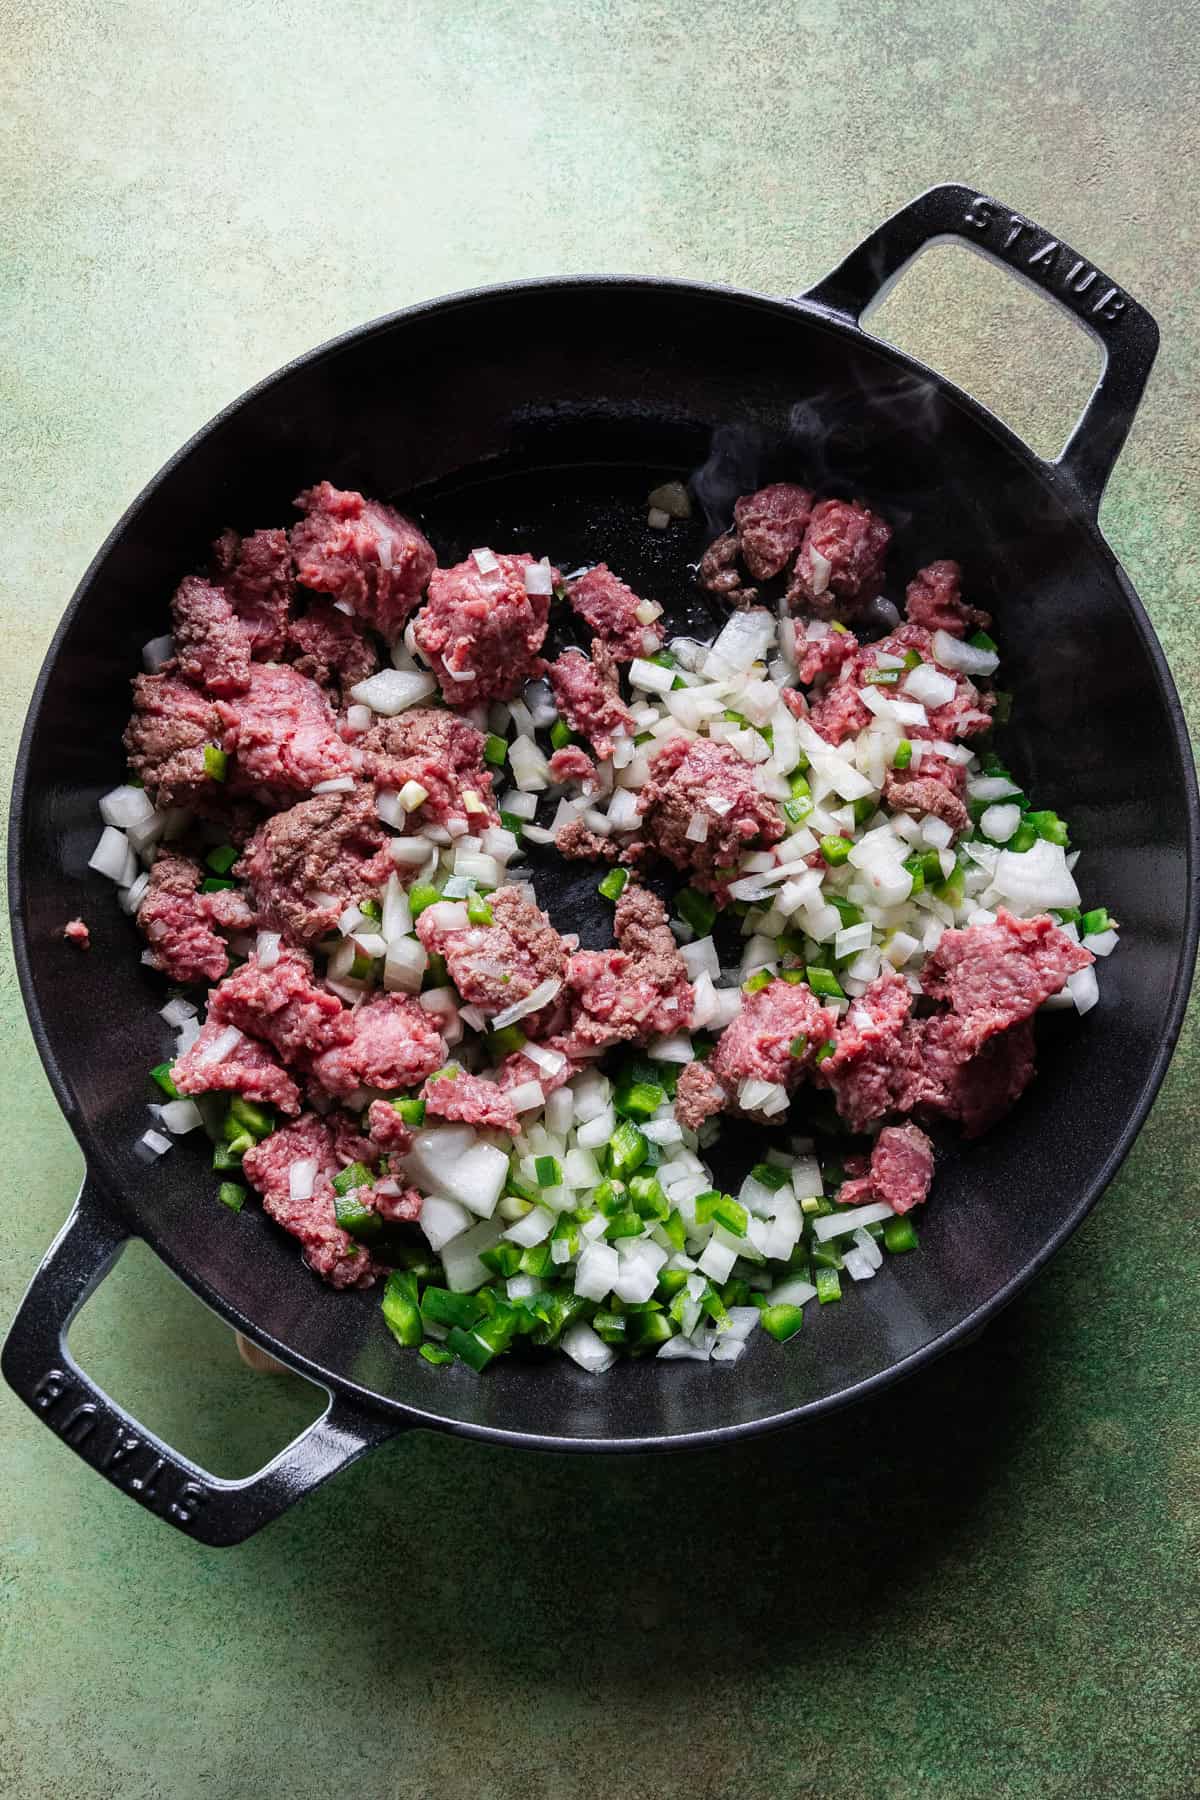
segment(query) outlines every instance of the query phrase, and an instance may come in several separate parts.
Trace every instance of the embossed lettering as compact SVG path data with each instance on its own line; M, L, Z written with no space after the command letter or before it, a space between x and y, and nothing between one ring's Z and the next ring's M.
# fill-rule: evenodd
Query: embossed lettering
M91 1435L97 1420L98 1408L94 1402L86 1401L76 1407L59 1427L60 1433L64 1438L76 1444L81 1444Z
M1017 215L1010 215L1010 229L1004 243L1004 249L1010 249L1015 246L1022 234L1029 229L1028 222L1022 219Z
M33 1391L33 1403L38 1410L47 1411L61 1400L68 1387L68 1380L64 1371L58 1368L51 1368L38 1382Z
M1125 301L1116 287L1110 287L1093 305L1091 309L1092 313L1108 320L1115 319L1125 307Z
M107 1470L113 1470L129 1456L141 1446L141 1440L137 1437L119 1430L117 1436L102 1466Z
M1073 292L1079 295L1086 293L1097 277L1097 271L1093 268L1088 268L1086 274L1080 279L1069 283Z
M1029 257L1027 266L1032 267L1044 264L1048 266L1052 264L1059 248L1058 240L1050 239Z
M165 1465L162 1457L155 1457L150 1467L143 1476L131 1476L128 1482L129 1490L137 1496L147 1499L154 1497L157 1479Z
M182 1526L192 1523L196 1513L209 1496L207 1490L199 1484L188 1480L180 1488L176 1499L169 1503L166 1510L169 1516Z
M982 196L976 196L972 201L964 216L964 222L982 231L986 231L992 223L994 210L992 202Z

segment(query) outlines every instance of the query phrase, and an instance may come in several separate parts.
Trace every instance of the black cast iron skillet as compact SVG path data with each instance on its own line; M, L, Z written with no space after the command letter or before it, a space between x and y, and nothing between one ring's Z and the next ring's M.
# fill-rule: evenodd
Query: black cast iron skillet
M3 1351L4 1374L29 1407L108 1479L202 1542L236 1543L367 1448L417 1424L528 1447L636 1450L712 1443L821 1414L916 1368L975 1329L1026 1283L1083 1218L1127 1152L1161 1081L1181 1021L1196 944L1197 795L1183 719L1162 653L1132 588L1096 527L1100 493L1131 422L1158 345L1154 321L1102 273L1030 221L962 186L941 185L903 208L801 300L782 300L683 282L598 278L534 283L444 298L354 331L269 378L204 429L164 469L115 528L72 599L37 685L18 761L12 815L11 888L16 955L36 1042L88 1165L78 1204L35 1277ZM784 474L871 499L897 526L891 559L898 585L930 557L953 555L966 565L972 599L994 611L1017 704L1006 753L1043 805L1064 810L1085 853L1085 894L1110 906L1125 928L1091 1014L1043 1022L1040 1076L1005 1127L944 1157L919 1256L888 1265L784 1349L764 1340L735 1366L632 1364L595 1380L569 1363L441 1371L391 1343L373 1295L336 1295L303 1270L292 1242L252 1207L236 1218L216 1206L206 1152L187 1140L149 1167L132 1150L146 1124L144 1071L170 1050L158 981L139 965L135 932L86 863L97 836L97 797L122 778L120 738L141 643L162 631L169 593L220 528L285 522L295 493L321 476L418 508L444 561L481 542L548 553L561 567L602 556L681 619L693 604L687 569L740 492ZM143 1236L197 1295L263 1347L330 1391L327 1413L268 1467L247 1481L218 1481L147 1433L77 1367L64 1343L71 1319L132 1235ZM860 316L918 251L944 237L964 239L1039 285L1100 339L1104 372L1063 455L1047 464L963 392L861 331ZM693 474L709 517L659 535L645 529L645 493L662 476ZM591 868L557 882L546 863L537 878L561 925L603 942ZM90 956L76 956L58 934L82 910L93 930Z

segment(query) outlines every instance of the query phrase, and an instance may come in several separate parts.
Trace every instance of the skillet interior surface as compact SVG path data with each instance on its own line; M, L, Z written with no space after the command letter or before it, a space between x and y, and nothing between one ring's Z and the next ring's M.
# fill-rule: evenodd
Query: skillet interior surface
M502 290L425 307L345 339L266 382L202 433L135 505L89 571L46 665L18 774L13 873L18 952L39 1048L95 1175L133 1224L201 1296L319 1378L460 1429L521 1438L634 1445L749 1427L838 1402L972 1324L1048 1256L1113 1173L1160 1080L1187 975L1189 775L1177 705L1156 644L1130 588L1097 533L1071 516L1041 465L992 419L888 349L794 306L708 288L621 281L587 281ZM445 563L481 543L548 554L563 569L602 558L669 610L674 628L699 629L705 614L687 571L741 492L782 475L868 498L894 522L892 597L921 563L941 555L963 561L971 600L993 611L1016 711L1001 745L1023 784L1071 820L1086 903L1106 903L1125 928L1119 953L1102 970L1101 1004L1083 1019L1058 1014L1040 1022L1040 1074L1007 1125L970 1147L946 1141L918 1255L892 1260L784 1348L762 1340L736 1366L625 1365L598 1381L565 1362L443 1372L394 1347L378 1313L378 1294L335 1295L301 1267L295 1246L252 1205L235 1217L218 1207L206 1150L187 1139L150 1167L131 1148L147 1124L145 1071L171 1050L160 981L138 963L139 940L107 883L85 869L98 832L97 797L122 778L120 737L142 642L164 631L170 592L221 527L287 523L296 491L325 476L416 510ZM538 858L535 882L560 927L605 943L610 913L595 895L596 869ZM661 534L645 527L645 494L665 476L694 476L703 516ZM92 928L92 953L83 959L61 943L61 924L81 911Z

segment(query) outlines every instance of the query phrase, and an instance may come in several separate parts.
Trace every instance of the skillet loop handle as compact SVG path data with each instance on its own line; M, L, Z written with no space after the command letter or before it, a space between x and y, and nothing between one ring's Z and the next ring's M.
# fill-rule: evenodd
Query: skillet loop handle
M1100 377L1063 451L1051 466L1093 519L1098 511L1104 488L1136 414L1158 348L1159 328L1148 312L1098 268L1044 228L995 199L960 184L942 184L917 197L877 228L835 269L800 298L857 325L916 256L933 243L959 239L1041 290L1076 318L1101 345L1104 359Z
M33 1278L0 1355L0 1366L11 1387L58 1437L115 1486L185 1534L218 1548L242 1542L332 1475L405 1427L332 1394L327 1411L262 1470L241 1481L216 1478L154 1436L98 1387L72 1358L65 1339L75 1316L119 1258L131 1234L87 1176L74 1209Z

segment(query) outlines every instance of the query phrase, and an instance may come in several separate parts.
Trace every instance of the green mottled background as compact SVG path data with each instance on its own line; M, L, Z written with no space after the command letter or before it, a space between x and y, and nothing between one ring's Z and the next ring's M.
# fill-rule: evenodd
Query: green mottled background
M680 1797L1189 1797L1199 1793L1196 1036L1192 1027L1142 1138L1104 1204L1028 1296L969 1348L881 1402L807 1433L679 1462L538 1458L418 1435L376 1454L243 1549L213 1554L175 1535L92 1475L5 1395L1 1400L0 1793L8 1800L243 1800L244 1796ZM411 300L496 278L595 269L674 273L797 292L897 203L937 178L976 181L1076 243L1147 302L1162 324L1165 351L1104 509L1104 523L1164 638L1194 720L1200 698L1196 594L1198 267L1193 207L1200 69L1192 11L1164 0L986 7L960 0L795 5L763 0L195 0L2 0L0 15L2 726L7 752L59 611L112 520L179 442L246 384L321 338ZM81 1320L74 1341L95 1374L145 1419L224 1474L251 1470L317 1409L313 1389L244 1371L224 1330L145 1256L132 1252ZM1061 440L1093 373L1089 344L1042 302L961 251L936 250L899 287L876 326L980 394L1048 451ZM6 1109L0 1310L7 1314L73 1196L81 1161L43 1081L6 965L0 1086Z

